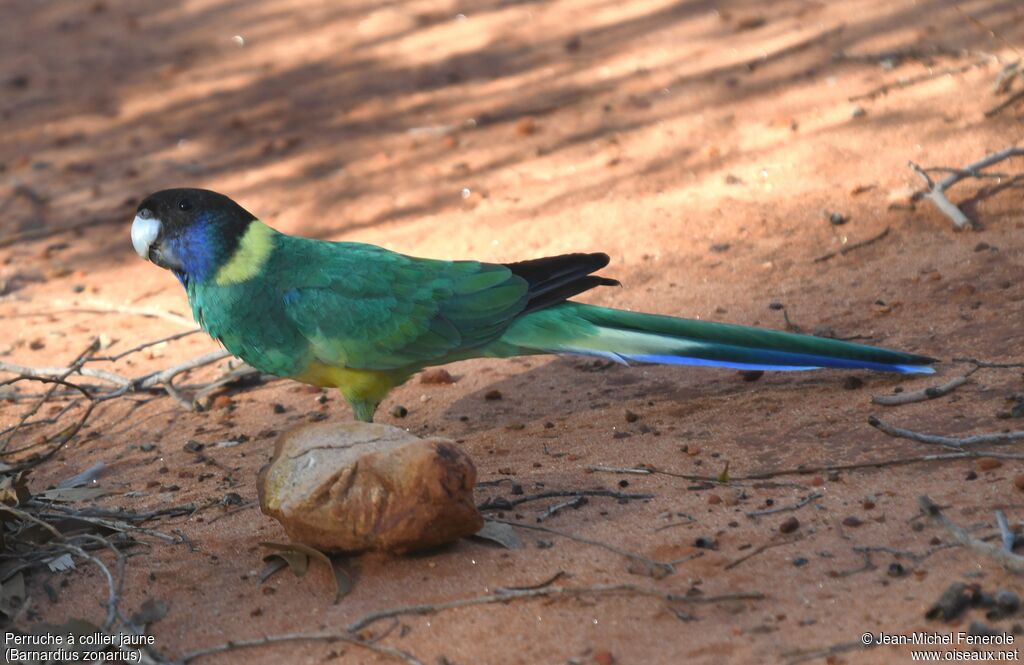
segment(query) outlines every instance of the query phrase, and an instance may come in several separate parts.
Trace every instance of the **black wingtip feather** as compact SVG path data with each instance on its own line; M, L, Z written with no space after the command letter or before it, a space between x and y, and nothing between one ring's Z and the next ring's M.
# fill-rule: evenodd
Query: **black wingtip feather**
M505 264L514 274L526 280L529 284L527 312L545 308L563 301L598 286L619 286L619 281L590 274L607 266L610 260L609 255L602 253L576 253Z

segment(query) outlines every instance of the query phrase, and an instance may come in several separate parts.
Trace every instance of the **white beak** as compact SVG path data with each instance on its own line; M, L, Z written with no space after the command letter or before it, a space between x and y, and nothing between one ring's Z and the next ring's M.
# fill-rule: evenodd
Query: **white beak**
M136 216L133 221L131 231L131 237L133 246L136 252L144 259L148 259L150 247L159 235L161 228L161 223L159 219L153 218L143 218Z

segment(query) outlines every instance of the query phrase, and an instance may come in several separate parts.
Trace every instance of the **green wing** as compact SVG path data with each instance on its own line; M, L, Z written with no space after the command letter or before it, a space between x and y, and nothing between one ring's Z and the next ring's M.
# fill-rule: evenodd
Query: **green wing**
M286 316L309 342L313 356L324 363L356 369L385 370L423 366L466 350L482 346L498 338L527 306L529 283L505 266L468 261L453 262L412 258L374 246L355 243L337 243L286 237L274 255L273 274L285 289L281 295Z

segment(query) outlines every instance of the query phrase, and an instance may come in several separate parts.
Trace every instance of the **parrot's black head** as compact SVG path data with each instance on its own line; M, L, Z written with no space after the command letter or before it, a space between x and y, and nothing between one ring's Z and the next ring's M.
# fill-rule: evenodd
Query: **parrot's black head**
M213 191L187 188L161 190L148 196L139 205L132 224L131 235L133 246L140 256L174 272L184 282L202 282L212 275L232 256L242 237L255 217L228 197Z

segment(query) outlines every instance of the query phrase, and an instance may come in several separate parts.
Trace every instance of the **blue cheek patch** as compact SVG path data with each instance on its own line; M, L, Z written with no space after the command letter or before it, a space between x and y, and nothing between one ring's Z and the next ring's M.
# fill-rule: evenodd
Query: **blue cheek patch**
M184 283L188 281L202 282L212 275L216 269L215 250L209 232L212 229L205 218L200 217L185 229L182 234L166 241L169 248L182 263L182 270L183 276L178 277Z

